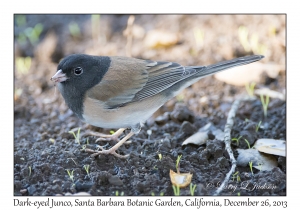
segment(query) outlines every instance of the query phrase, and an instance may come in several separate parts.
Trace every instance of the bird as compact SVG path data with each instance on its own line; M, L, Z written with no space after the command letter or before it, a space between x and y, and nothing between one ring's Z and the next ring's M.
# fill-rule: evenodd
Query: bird
M125 158L130 155L121 155L116 152L118 148L134 135L138 134L146 120L163 105L187 87L197 82L202 78L233 67L249 64L260 60L265 57L262 55L251 55L232 59L205 66L183 66L175 62L146 60L128 57L116 56L101 56L82 54L71 54L62 59L57 66L57 71L51 79L57 86L67 105L80 120L97 127L113 129L120 129L111 135L99 134L101 140L106 139L119 141L114 146L109 149L104 149L102 146L100 151L94 151L93 157L102 154L111 154L120 158ZM120 141L119 137L128 128L132 130Z

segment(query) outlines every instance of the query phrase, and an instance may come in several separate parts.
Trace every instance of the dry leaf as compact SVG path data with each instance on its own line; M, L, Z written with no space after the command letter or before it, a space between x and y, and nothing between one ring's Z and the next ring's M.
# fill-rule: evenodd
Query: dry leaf
M178 186L181 188L183 188L187 186L191 183L191 181L193 174L189 173L177 173L172 170L170 170L170 178L173 185Z
M268 139L258 139L254 145L254 148L261 152L262 152L275 155L284 156L285 158L286 154L286 141L282 140Z
M278 163L275 157L274 156L262 153L261 153L255 149L245 149L247 150L241 149L237 149L239 154L237 160L237 165L240 166L246 167L251 161L253 164L252 166L260 170L265 170L269 171L276 167L277 167Z
M182 144L182 145L191 144L200 145L205 144L208 139L208 137L207 132L198 132L194 134L185 140Z

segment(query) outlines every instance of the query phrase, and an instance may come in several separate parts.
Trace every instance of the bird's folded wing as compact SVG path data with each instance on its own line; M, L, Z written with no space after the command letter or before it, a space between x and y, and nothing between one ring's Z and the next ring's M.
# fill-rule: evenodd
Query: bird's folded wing
M99 84L88 91L88 96L102 101L108 109L116 108L132 102L142 100L157 94L180 81L196 74L201 68L195 69L187 67L184 67L176 63L168 62L162 62L148 61L131 58L130 59L122 57L113 57L110 69L107 72Z

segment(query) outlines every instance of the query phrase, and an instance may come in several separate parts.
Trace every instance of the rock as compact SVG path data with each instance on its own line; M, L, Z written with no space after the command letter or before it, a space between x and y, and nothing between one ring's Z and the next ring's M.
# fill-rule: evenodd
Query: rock
M178 103L175 106L174 110L171 112L170 117L174 122L179 122L188 121L192 123L194 122L194 115L185 105Z
M187 121L184 121L182 124L180 129L181 131L182 132L186 134L190 135L196 132L196 127L194 125Z
M201 145L206 143L208 139L208 136L206 132L198 132L196 133L185 140L182 144L182 145L193 144L197 145Z
M32 185L27 188L28 193L30 196L34 194L36 191L36 189L34 185Z
M123 181L121 180L120 179L118 176L111 176L111 178L110 176L108 180L110 184L114 185L119 186L123 185Z
M159 125L163 125L169 121L170 117L170 113L168 112L167 112L162 115L158 116L155 120L155 122Z

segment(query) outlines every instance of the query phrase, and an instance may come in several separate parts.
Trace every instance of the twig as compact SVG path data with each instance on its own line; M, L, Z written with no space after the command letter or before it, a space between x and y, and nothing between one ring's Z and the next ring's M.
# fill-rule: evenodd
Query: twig
M215 195L219 195L223 190L225 186L228 182L232 174L235 170L236 166L236 160L234 157L231 147L231 130L233 126L234 122L234 119L239 106L240 102L243 101L253 100L255 98L247 96L246 97L239 99L235 100L233 104L232 105L231 110L229 111L227 120L224 131L224 137L225 147L230 157L230 160L232 164L230 171L227 174L224 180L220 186L216 191L214 194Z

